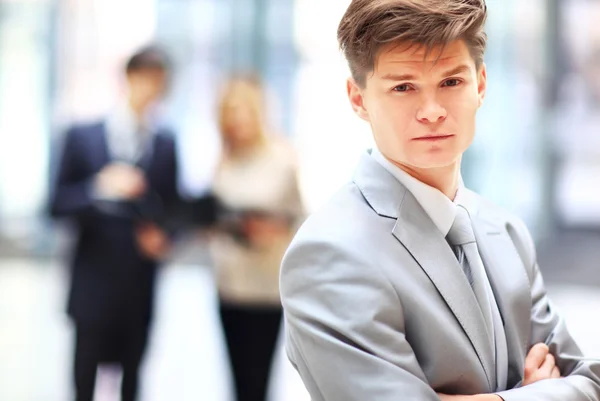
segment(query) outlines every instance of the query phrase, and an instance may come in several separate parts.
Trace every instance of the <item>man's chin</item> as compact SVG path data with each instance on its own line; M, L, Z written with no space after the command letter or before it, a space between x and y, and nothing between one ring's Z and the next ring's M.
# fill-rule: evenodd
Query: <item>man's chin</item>
M413 167L422 170L430 170L451 168L456 166L460 161L460 156L449 156L447 157L443 157L429 158L425 160L419 160L414 163Z

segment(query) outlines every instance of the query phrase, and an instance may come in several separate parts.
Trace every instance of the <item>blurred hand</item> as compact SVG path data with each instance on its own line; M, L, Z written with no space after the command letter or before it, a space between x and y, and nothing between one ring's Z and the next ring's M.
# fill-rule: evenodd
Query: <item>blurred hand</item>
M171 244L165 232L152 223L142 223L136 227L136 238L139 250L146 257L153 260L159 260L165 257L170 250Z
M289 225L284 221L279 219L259 217L255 217L251 216L244 219L243 226L244 233L249 240L251 245L257 247L267 247L274 243L277 239L282 237L289 233Z
M134 166L125 163L115 162L106 166L97 174L95 183L96 189L100 195L104 197L129 200L137 198L141 196L145 193L147 186L145 177L142 170Z
M560 378L561 374L559 369L555 364L555 360L554 355L550 354L548 346L543 343L538 343L532 347L527 356L525 362L523 387L538 381L554 378Z

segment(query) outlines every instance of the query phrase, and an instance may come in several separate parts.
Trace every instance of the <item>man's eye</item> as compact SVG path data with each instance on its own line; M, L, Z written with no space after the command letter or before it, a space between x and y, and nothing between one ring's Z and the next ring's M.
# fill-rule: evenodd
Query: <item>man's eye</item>
M410 86L407 84L404 84L396 86L393 90L397 92L405 92L409 90L410 90Z
M460 80L456 79L450 79L446 81L445 81L443 85L443 86L450 87L457 86L460 84Z

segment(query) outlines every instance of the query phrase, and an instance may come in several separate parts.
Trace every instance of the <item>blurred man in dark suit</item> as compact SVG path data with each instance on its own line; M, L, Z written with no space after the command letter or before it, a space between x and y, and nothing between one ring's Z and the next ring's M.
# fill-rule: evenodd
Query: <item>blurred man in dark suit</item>
M116 362L121 366L123 374L121 391L123 401L135 401L138 387L138 370L146 347L152 315L157 265L170 248L169 235L163 223L168 210L178 202L176 145L170 131L159 127L152 120L152 109L165 93L169 79L170 63L164 51L154 47L148 47L133 55L126 66L128 89L127 97L104 121L73 127L67 131L51 202L51 212L54 217L70 217L76 225L77 235L71 266L71 281L68 310L76 329L74 375L77 401L92 401L97 369L103 362Z

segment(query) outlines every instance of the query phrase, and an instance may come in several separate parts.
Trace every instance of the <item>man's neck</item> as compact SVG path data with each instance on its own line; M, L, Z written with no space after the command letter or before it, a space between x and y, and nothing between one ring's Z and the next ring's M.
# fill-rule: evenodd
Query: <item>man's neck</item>
M147 105L139 101L132 97L129 97L128 101L128 105L131 110L134 114L139 124L140 123L144 121Z
M418 180L440 191L452 201L454 201L459 186L460 164L460 159L452 165L438 168L426 169L415 168L391 161L396 166Z

